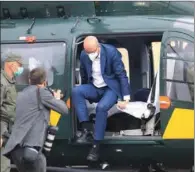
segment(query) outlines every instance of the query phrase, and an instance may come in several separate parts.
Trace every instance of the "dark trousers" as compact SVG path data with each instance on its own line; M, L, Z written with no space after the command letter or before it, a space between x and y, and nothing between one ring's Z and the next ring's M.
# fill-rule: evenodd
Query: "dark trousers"
M80 122L87 121L89 121L89 117L88 110L86 104L86 99L93 102L98 102L98 104L96 108L96 119L95 124L94 139L97 140L102 140L104 137L107 121L108 110L117 102L117 96L115 92L114 92L109 88L108 87L98 88L91 84L85 84L77 87L74 87L72 93L72 102L75 108L75 110Z
M41 153L39 155L36 161L34 162L36 163L31 164L25 163L23 159L24 149L22 148L16 148L11 154L11 156L13 160L13 161L17 168L19 172L46 172L46 160L45 156Z

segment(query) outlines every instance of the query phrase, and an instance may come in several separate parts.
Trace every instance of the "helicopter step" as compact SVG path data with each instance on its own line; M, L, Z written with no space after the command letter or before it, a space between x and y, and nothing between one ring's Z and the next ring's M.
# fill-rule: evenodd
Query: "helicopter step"
M67 169L62 169L50 170L50 169L46 171L49 172L103 172L101 171L108 172L189 172L189 170L185 169L167 169L166 171L151 169L147 168L149 169L139 169L141 168L133 169L132 168L126 169L116 169L102 170L92 169L94 170L90 169L79 169L69 168L65 168Z
M145 166L140 166L140 168L133 168L132 166L126 167L110 167L110 165L106 162L101 164L100 165L98 169L98 167L96 168L89 166L66 166L65 168L61 167L47 167L47 172L103 172L101 171L108 172L192 172L188 169L167 169L163 166L161 164L156 166L151 165ZM16 166L14 165L12 165L12 169L11 172L16 172Z

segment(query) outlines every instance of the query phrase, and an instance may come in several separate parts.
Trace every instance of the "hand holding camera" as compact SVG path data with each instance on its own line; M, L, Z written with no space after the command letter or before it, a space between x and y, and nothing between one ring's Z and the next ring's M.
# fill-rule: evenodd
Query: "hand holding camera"
M61 99L63 95L61 94L61 90L58 89L57 91L53 90L52 89L54 97L59 100Z
M60 92L62 91L59 89L58 90L49 88L47 89L52 93L55 98L59 100L64 98L64 94Z

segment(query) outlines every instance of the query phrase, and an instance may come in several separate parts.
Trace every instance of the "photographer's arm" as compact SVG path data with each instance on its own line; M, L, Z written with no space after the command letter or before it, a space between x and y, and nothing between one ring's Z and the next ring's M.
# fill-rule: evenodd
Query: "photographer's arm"
M64 101L60 100L57 100L51 93L48 89L44 88L40 89L40 95L42 104L48 108L53 110L63 115L69 114L68 113L68 109Z

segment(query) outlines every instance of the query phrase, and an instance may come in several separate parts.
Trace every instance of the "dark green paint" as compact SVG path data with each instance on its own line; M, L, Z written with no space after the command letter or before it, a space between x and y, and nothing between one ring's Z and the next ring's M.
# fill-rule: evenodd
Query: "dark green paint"
M194 36L192 31L187 31L187 33L185 29L177 29L173 28L169 30L171 31L166 31L162 38L161 57L161 61L160 65L162 70L160 78L161 78L160 85L161 83L160 91L160 95L162 96L166 96L166 90L165 92L166 82L165 76L164 76L166 72L165 71L164 72L165 68L163 61L166 57L164 52L166 48L167 42L170 39L176 38L177 39L182 39L192 43L194 42ZM176 100L171 100L171 106L169 109L165 110L161 110L161 125L162 133L164 133L164 132L173 112L175 108L188 109L194 109L194 103L192 102L188 102Z
M191 8L191 2L186 3L186 9L181 3L167 2L158 4L157 8L150 12L144 10L140 8L140 13L134 13L130 12L133 7L129 8L129 12L125 13L125 8L121 8L121 16L117 13L100 13L101 8L107 8L104 4L95 9L93 2L77 2L72 5L72 10L68 13L72 16L69 18L56 18L55 7L60 4L66 4L66 9L69 9L70 2L60 2L59 4L55 2L46 2L53 12L51 16L46 18L41 12L37 14L35 24L31 31L31 35L36 36L37 42L44 41L65 41L67 45L64 77L57 83L62 90L66 90L66 95L65 100L70 96L73 80L73 69L75 41L79 36L92 34L96 35L101 34L107 35L112 34L128 34L151 33L162 33L168 30L178 30L178 27L183 27L183 32L188 34L189 30L186 26L194 27L193 18L193 11ZM106 138L102 146L101 159L106 160L112 163L117 163L121 164L126 163L130 163L138 160L142 161L146 159L158 160L166 163L170 165L184 166L189 167L193 158L193 140L168 140L164 141L159 137L125 137L122 139L113 137L111 138ZM86 164L86 158L89 148L88 144L81 145L75 144L72 139L75 133L74 116L71 108L69 116L62 117L59 124L60 129L51 154L49 158L49 166L64 166L69 164L76 165ZM19 41L19 36L27 36L26 32L32 23L32 19L11 19L9 20L1 20L1 43L20 43L24 41ZM31 15L35 14L35 9L43 8L45 2L18 2L14 4L10 4L9 2L2 2L3 7L14 9L13 15L15 18L19 18L17 10L22 6L28 7ZM173 111L173 106L170 109L161 111L161 117L162 133ZM194 108L191 103L178 102L174 101L172 105L182 108ZM93 24L88 23L87 20L94 15L99 15L100 22ZM78 16L79 22L74 32L70 32L77 20L77 18L73 16ZM161 95L164 95L164 86L162 79L160 91ZM115 149L122 149L122 152L116 152ZM107 5L111 10L116 7ZM160 4L163 10L159 11L158 10ZM183 21L176 21L180 18L183 18ZM161 64L161 69L163 70L162 62ZM168 6L170 7L168 9L164 8ZM162 73L160 78L163 78ZM180 159L177 157L183 157Z

